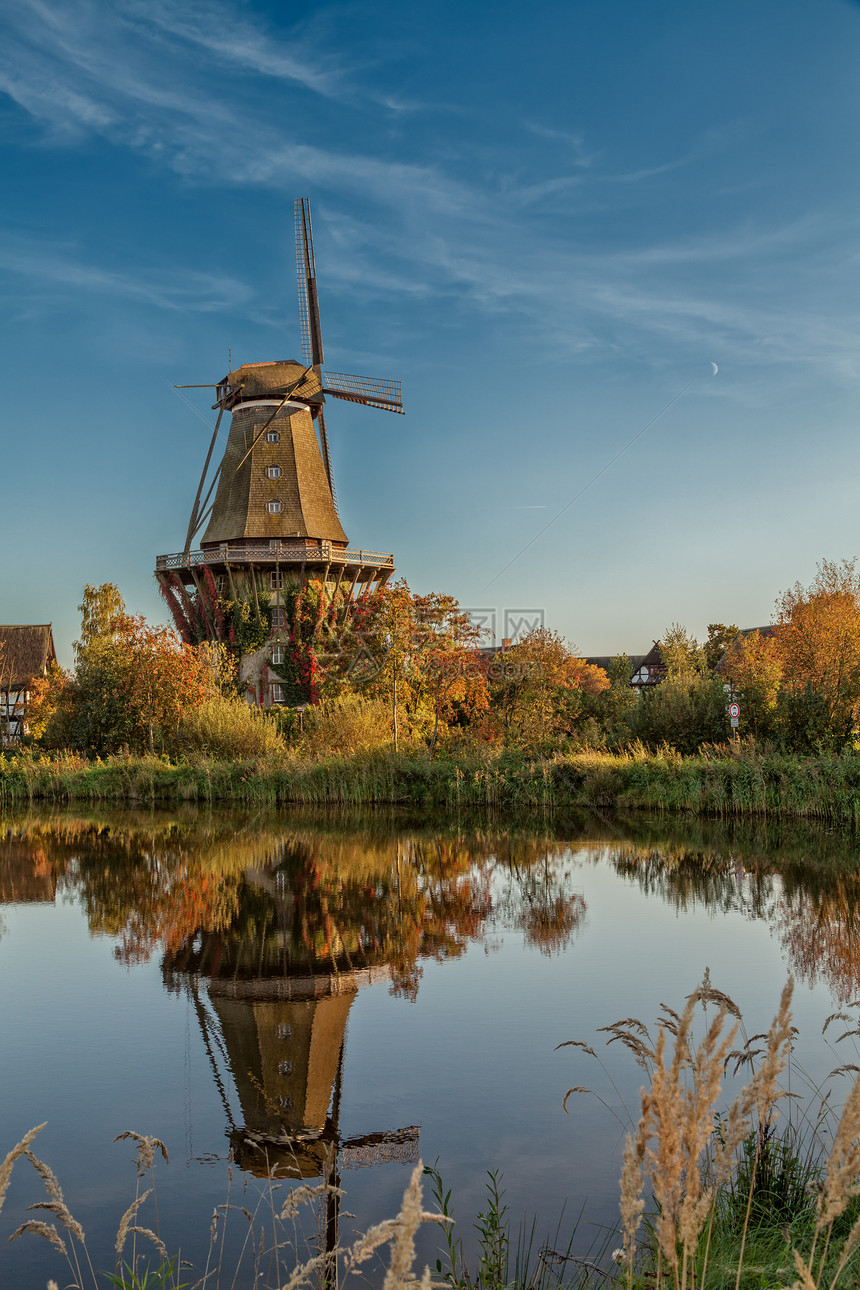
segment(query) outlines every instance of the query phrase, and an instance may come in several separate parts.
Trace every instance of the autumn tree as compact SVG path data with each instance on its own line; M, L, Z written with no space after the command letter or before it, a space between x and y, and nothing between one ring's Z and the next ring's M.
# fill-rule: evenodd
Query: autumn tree
M491 701L507 742L530 748L544 746L572 734L583 711L583 697L596 695L609 688L609 680L604 670L588 664L572 652L567 642L558 632L545 628L538 628L526 635L497 659L496 679L491 683Z
M631 733L653 748L666 743L684 753L694 753L703 743L720 742L728 736L727 698L722 680L712 674L709 668L705 649L682 624L672 623L658 643L661 657L667 669L667 678L659 684L645 690L630 717Z
M398 750L400 729L400 706L412 696L412 663L415 646L416 626L411 593L405 579L379 586L352 617L352 634L356 649L353 677L356 684L373 693L385 693L390 701L394 750Z
M114 633L116 621L127 614L125 603L117 586L111 582L97 586L87 583L84 588L83 598L78 610L81 616L80 639L73 643L76 663L86 656L86 652L98 642L111 638Z
M81 638L74 644L76 665L72 675L55 668L34 690L33 730L50 746L65 745L100 754L113 752L124 746L140 751L172 747L183 711L219 695L224 677L223 661L214 645L195 647L182 643L171 629L149 626L143 617L128 614L118 589L111 583L98 587L86 586L81 607Z
M672 623L658 643L660 655L670 678L704 673L708 666L704 648L688 630L679 623Z
M383 700L389 704L394 745L398 749L405 712L413 732L426 737L431 751L435 751L441 729L456 720L462 712L474 713L487 703L484 670L475 650L481 635L453 597L437 593L414 595L403 579L357 598L329 646L330 653L320 656L328 690L336 677L358 693Z
M707 666L711 671L715 670L731 645L740 634L740 630L735 624L727 625L720 623L710 623L708 627L708 635L703 647L704 658Z
M630 658L625 654L611 658L606 674L610 685L597 694L585 696L583 709L595 728L595 743L606 741L612 746L628 742L631 734L631 723L639 702L639 693L632 683L634 669Z
M855 560L821 561L815 578L807 589L797 582L776 600L776 642L783 672L780 708L785 732L793 742L814 746L845 744L860 719L860 577Z
M413 596L415 624L413 656L417 687L426 695L432 714L432 731L429 741L431 757L435 752L441 722L446 725L454 718L458 705L472 719L489 705L485 673L476 651L482 636L481 629L475 625L453 597L436 593L425 596Z
M783 674L783 667L778 643L774 636L755 631L738 636L725 654L721 670L722 678L731 685L733 695L741 701L743 730L750 730L758 737L770 735L775 731L778 698Z

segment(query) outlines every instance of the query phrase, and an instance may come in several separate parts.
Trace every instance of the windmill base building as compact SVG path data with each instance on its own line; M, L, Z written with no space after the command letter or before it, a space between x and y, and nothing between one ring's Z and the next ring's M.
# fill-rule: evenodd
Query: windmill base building
M260 622L263 610L271 623L270 639L239 655L240 680L250 701L266 706L290 701L277 672L290 641L286 609L298 590L314 583L317 596L333 607L386 582L395 571L393 554L351 547L337 510L323 407L327 396L402 413L399 383L322 371L322 352L309 212L305 200L295 203L301 330L306 363L293 360L244 364L227 374L215 387L218 416L191 515L184 551L156 557L156 577L176 617L187 622L189 632L214 640L225 639L222 605L243 606ZM223 457L210 481L209 471L225 412L232 416ZM198 551L190 546L205 524Z

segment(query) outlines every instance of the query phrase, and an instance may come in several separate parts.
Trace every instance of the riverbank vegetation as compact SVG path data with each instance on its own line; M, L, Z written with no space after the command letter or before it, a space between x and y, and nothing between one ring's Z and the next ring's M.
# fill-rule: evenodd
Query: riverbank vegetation
M629 658L616 657L600 668L579 657L557 633L540 627L502 651L481 650L478 631L451 597L413 595L403 582L362 597L345 619L329 620L310 589L290 596L285 646L277 652L278 693L290 693L294 706L252 707L243 688L239 639L191 640L129 614L115 586L86 587L73 671L56 668L35 685L28 712L28 741L0 758L0 800L64 799L338 804L410 803L420 805L558 810L579 802L597 808L676 810L733 815L785 813L854 823L860 806L860 575L852 562L824 562L810 588L794 587L779 597L773 628L745 633L714 623L704 644L675 624L659 642L660 683L636 689ZM728 699L741 702L743 739L731 739Z
M652 751L638 744L619 753L589 749L543 757L505 749L473 749L430 757L426 750L375 749L309 756L300 749L279 749L277 753L238 760L193 753L179 759L120 753L100 759L74 753L31 750L0 757L0 802L11 804L34 800L105 802L320 806L328 808L392 805L459 812L482 810L547 814L574 809L685 812L722 817L789 816L855 825L860 819L860 757L852 750L801 756L751 747L706 749L686 757L668 748Z
M96 1274L86 1238L50 1168L32 1150L43 1125L30 1131L0 1162L0 1209L18 1160L32 1165L47 1195L12 1235L43 1238L63 1260L75 1286L165 1287L248 1284L256 1289L342 1283L357 1275L382 1246L390 1249L383 1290L430 1290L432 1274L415 1272L415 1234L423 1221L441 1224L436 1276L452 1290L495 1290L607 1284L634 1290L748 1290L753 1287L790 1286L792 1290L829 1290L856 1283L860 1248L860 1077L854 1064L840 1065L829 1077L855 1079L839 1113L820 1087L803 1103L790 1102L793 1035L790 980L769 1030L748 1038L734 1000L712 985L707 974L679 1012L664 1004L653 1026L629 1017L602 1029L640 1065L645 1081L639 1114L606 1107L629 1121L621 1164L618 1233L607 1233L604 1257L575 1254L572 1240L535 1245L536 1223L513 1241L500 1177L490 1172L487 1205L477 1217L477 1259L468 1263L455 1220L455 1207L438 1168L429 1168L436 1211L424 1210L420 1165L414 1170L397 1217L378 1224L346 1247L326 1242L304 1259L299 1252L297 1215L302 1208L340 1208L343 1192L333 1179L270 1174L242 1206L228 1203L215 1209L205 1267L195 1270L164 1245L158 1230L155 1163L167 1168L168 1150L158 1139L124 1132L136 1147L136 1189L130 1204L119 1218L113 1273ZM224 1265L224 1228L236 1222L248 1227L237 1265ZM856 1016L839 1012L825 1022L843 1026L839 1041L860 1036ZM566 1041L578 1060L605 1063L590 1042ZM586 1085L575 1085L564 1098L592 1096Z

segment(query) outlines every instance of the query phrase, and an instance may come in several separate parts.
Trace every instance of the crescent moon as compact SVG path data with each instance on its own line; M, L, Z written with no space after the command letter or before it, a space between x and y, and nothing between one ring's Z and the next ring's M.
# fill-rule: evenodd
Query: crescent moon
M717 374L719 369L717 363L711 362L712 371L713 375Z

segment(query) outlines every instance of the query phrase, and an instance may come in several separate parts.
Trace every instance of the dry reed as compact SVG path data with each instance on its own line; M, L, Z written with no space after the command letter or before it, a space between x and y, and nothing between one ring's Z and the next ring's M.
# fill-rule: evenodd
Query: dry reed
M292 1189L279 1210L275 1210L274 1195L281 1182L272 1171L253 1215L245 1206L221 1205L214 1210L209 1253L215 1245L220 1209L223 1213L222 1234L229 1210L240 1209L250 1225L243 1250L250 1244L254 1259L253 1286L262 1290L261 1269L264 1253L275 1256L275 1281L265 1283L275 1290L296 1290L320 1278L340 1284L370 1259L383 1245L391 1247L382 1290L431 1290L429 1269L419 1277L414 1274L415 1236L420 1223L451 1221L444 1216L422 1209L422 1162L413 1171L398 1215L373 1227L349 1248L339 1247L300 1261L281 1279L278 1253L288 1243L275 1234L267 1247L262 1226L257 1233L254 1224L266 1199L273 1219L281 1223L294 1219L301 1206L332 1197L342 1198L342 1190L326 1181L318 1185L302 1184ZM137 1222L139 1212L154 1192L154 1186L140 1192L140 1180L152 1171L158 1150L167 1162L167 1149L159 1139L127 1131L114 1140L132 1139L136 1144L136 1196L121 1217L115 1241L116 1271L109 1279L113 1285L140 1286L148 1283L150 1271L164 1290L177 1285L178 1258L172 1259L159 1233ZM65 1258L72 1276L71 1285L82 1290L88 1280L95 1290L102 1284L89 1258L82 1227L69 1211L54 1172L28 1149L44 1125L30 1131L0 1164L0 1208L7 1190L13 1164L22 1156L27 1158L45 1186L49 1199L28 1207L51 1212L75 1239L69 1248L55 1225L34 1218L24 1222L9 1236L12 1241L26 1234L41 1236ZM161 1265L138 1274L140 1259L135 1249L128 1264L119 1262L129 1237L140 1235L153 1243ZM194 1289L221 1286L224 1272L220 1259L211 1270L208 1262ZM85 1277L74 1246L77 1240L84 1252L89 1279ZM238 1265L234 1273L226 1273L226 1284L235 1285L240 1272ZM48 1280L48 1290L57 1284Z
M743 1178L742 1223L735 1243L731 1277L738 1289L745 1271L745 1256L758 1170L770 1145L779 1102L788 1095L781 1085L795 1034L791 1016L792 981L784 988L777 1013L767 1032L750 1037L740 1049L732 1049L741 1016L733 1000L712 986L707 974L701 986L689 996L681 1015L664 1005L654 1044L647 1026L631 1016L602 1028L611 1043L621 1042L650 1076L641 1094L641 1112L636 1126L626 1137L620 1185L620 1209L623 1249L614 1253L625 1267L628 1287L640 1276L649 1290L660 1290L665 1280L676 1290L701 1290L709 1284L725 1285L726 1267L721 1265L717 1279L708 1282L708 1263L713 1240L726 1235L716 1229L728 1220L719 1200ZM816 1204L814 1224L805 1227L810 1249L793 1248L797 1278L791 1290L832 1290L860 1247L860 1213L856 1213L847 1234L835 1227L860 1191L860 1082L857 1078L833 1133ZM716 1110L727 1070L750 1066L751 1076L722 1117ZM711 1005L718 1009L697 1046L691 1038L695 1007ZM644 1264L636 1259L637 1239L648 1195L653 1204ZM593 1049L581 1041L568 1041L602 1063ZM790 1226L785 1226L779 1239L793 1243ZM578 1085L567 1094L589 1091Z

